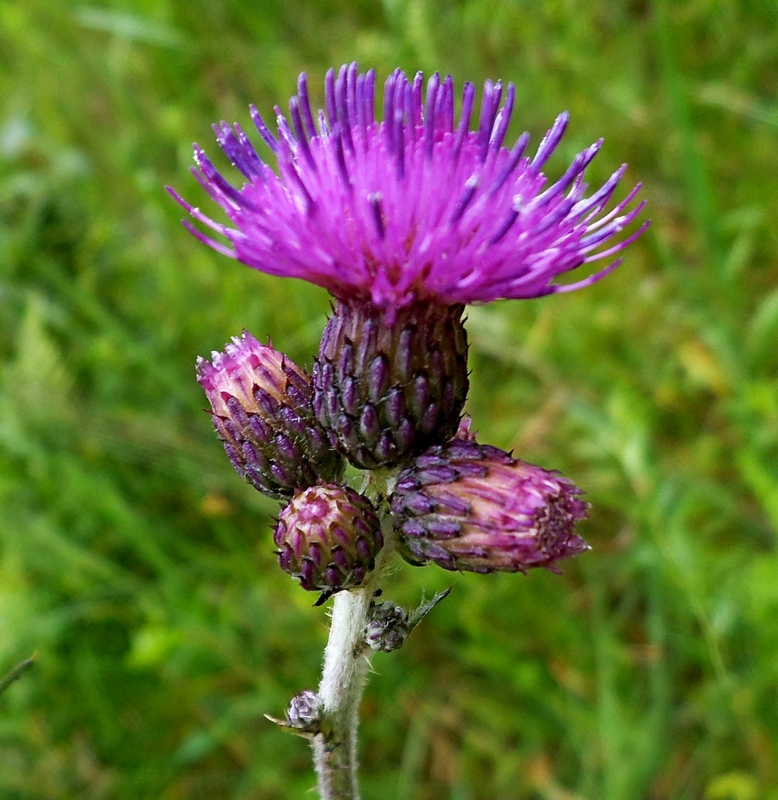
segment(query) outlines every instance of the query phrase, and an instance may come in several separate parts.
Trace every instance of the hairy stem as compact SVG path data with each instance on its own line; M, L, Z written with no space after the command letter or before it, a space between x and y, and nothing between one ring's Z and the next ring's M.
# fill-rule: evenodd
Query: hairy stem
M359 800L357 764L357 742L358 712L369 666L369 656L365 653L364 631L369 619L370 603L379 587L384 570L395 549L394 537L384 500L389 478L384 474L370 473L364 491L374 502L381 518L385 544L376 561L375 567L363 585L357 589L337 593L334 597L329 638L324 654L322 677L318 692L323 702L328 735L319 734L313 738L314 764L318 778L318 787L322 800Z

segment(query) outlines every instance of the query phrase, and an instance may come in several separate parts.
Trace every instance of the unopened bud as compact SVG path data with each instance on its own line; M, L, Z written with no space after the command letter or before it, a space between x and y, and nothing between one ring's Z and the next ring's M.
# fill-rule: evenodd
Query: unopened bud
M297 493L281 512L274 535L280 566L300 583L305 590L322 592L318 605L335 592L360 586L373 566L377 555L383 545L383 539L377 514L369 500L349 487L336 485L319 485Z
M391 652L401 647L412 629L407 611L391 602L383 602L373 605L370 611L370 619L365 630L365 641L369 647L375 651Z
M240 337L235 337L222 353L214 351L211 362L201 358L197 361L198 380L204 389L211 405L214 426L236 471L262 493L278 499L291 496L295 489L307 488L320 480L338 481L342 475L344 463L340 455L333 451L327 435L313 414L311 378L304 371L281 353L260 343L247 331Z
M304 690L293 697L286 711L286 725L301 732L312 733L320 732L324 718L324 705L320 696L312 690Z
M399 475L391 503L403 555L410 563L423 564L431 561L448 570L461 570L485 573L497 571L524 572L533 567L545 567L556 571L555 562L590 549L574 529L575 524L587 516L588 504L580 499L581 490L559 473L528 464L497 448L462 439L453 439L448 444L431 448Z

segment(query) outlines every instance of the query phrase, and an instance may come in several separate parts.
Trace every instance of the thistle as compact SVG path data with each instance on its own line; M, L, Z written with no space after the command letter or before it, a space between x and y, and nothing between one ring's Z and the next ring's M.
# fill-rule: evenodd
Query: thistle
M532 154L526 132L510 147L504 143L516 101L514 86L485 81L479 114L475 114L475 86L465 82L457 116L453 78L434 74L425 85L421 72L410 79L398 69L384 83L383 118L376 118L376 76L352 64L326 74L323 109L314 114L304 73L286 116L276 107L277 133L272 132L253 105L250 118L277 164L276 172L264 162L239 124L214 126L218 143L245 180L234 187L195 144L195 177L230 220L222 225L169 189L194 220L213 231L213 239L188 221L183 224L201 241L257 270L314 283L332 294L333 306L310 377L271 349L259 351L248 339L198 368L214 411L214 421L235 468L263 492L289 501L280 514L274 536L280 565L307 590L321 592L319 603L336 594L319 692L301 694L283 726L311 734L320 793L325 800L359 797L356 775L356 720L370 652L397 650L414 626L448 593L440 593L411 613L389 602L376 603L384 568L397 548L410 562L472 572L558 570L557 563L588 548L574 528L589 508L575 485L557 473L527 464L496 448L477 443L462 415L469 385L464 311L467 304L569 292L595 283L622 263L619 255L649 224L634 225L646 202L635 202L640 184L612 203L627 166L620 167L600 186L589 192L584 173L602 145L601 139L577 155L558 179L550 183L542 171L566 131L568 113L561 113ZM340 483L343 458L364 471L363 495ZM566 276L599 261L603 265L574 281ZM252 377L264 364L261 382Z
M401 647L412 629L409 620L409 614L401 607L391 602L374 603L371 609L369 622L366 626L364 634L365 642L372 650L390 652Z
M311 690L303 690L292 698L286 712L286 725L292 729L304 733L318 733L321 729L323 714L323 704L319 695Z
M214 426L236 471L262 493L278 499L291 496L295 489L305 489L320 480L339 480L343 471L343 460L329 448L327 436L313 414L311 378L281 352L261 344L246 331L240 337L235 337L223 352L214 352L210 362L200 357L197 362L198 380L205 391L211 406Z
M432 447L399 475L391 506L405 559L417 565L432 562L445 569L486 573L498 571L524 572L533 567L544 567L557 571L556 562L587 550L588 546L575 531L575 524L587 516L588 504L580 499L581 490L561 475L524 462L497 448L456 438L447 444Z

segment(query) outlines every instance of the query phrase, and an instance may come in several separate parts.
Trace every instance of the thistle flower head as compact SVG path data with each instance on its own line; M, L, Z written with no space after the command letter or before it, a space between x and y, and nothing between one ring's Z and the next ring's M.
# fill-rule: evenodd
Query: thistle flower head
M389 312L416 301L448 306L510 298L529 298L576 289L598 280L621 262L609 259L640 235L646 225L620 241L617 236L642 210L644 202L630 208L639 186L606 211L627 165L620 167L602 186L589 193L583 173L601 146L600 140L578 155L559 179L550 184L542 170L564 133L569 115L561 113L533 155L528 151L529 135L523 134L511 148L504 144L515 101L514 86L486 81L477 113L475 85L465 82L458 116L453 79L434 73L424 90L421 72L411 80L399 69L386 78L382 120L375 117L376 76L372 70L359 75L355 63L327 73L324 90L326 110L313 114L305 73L299 75L298 94L290 99L288 119L276 106L277 136L252 106L251 115L259 134L277 160L277 173L264 163L239 124L214 126L220 146L246 180L240 189L228 182L199 147L195 146L196 178L224 210L232 225L219 224L169 190L194 218L230 242L222 245L186 222L196 236L218 250L268 274L300 278L326 288L339 300L367 300ZM555 279L585 264L605 260L607 266L575 283L559 284Z
M209 401L215 428L236 471L262 493L278 499L291 496L295 489L307 488L320 480L338 480L344 468L343 459L332 451L326 434L316 419L313 411L311 378L302 369L281 353L259 342L247 331L227 345L224 352L213 352L211 361L199 357L197 363L197 375Z
M487 573L495 571L524 572L533 567L555 568L555 562L582 552L589 547L574 531L575 523L586 517L588 504L580 499L581 490L559 474L518 460L500 449L468 440L455 439L445 445L432 447L400 474L392 500L392 510L407 560L417 564L433 562L446 569Z

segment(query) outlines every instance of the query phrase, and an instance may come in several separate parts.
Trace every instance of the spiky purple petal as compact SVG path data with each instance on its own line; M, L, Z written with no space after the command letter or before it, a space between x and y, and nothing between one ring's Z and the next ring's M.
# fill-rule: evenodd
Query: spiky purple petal
M646 223L632 235L608 246L642 211L643 203L627 208L638 187L609 213L605 210L622 176L623 167L589 197L583 176L601 141L578 155L561 179L549 187L541 170L559 143L569 120L566 111L558 117L532 158L525 155L528 136L522 135L512 150L502 145L515 103L515 88L509 83L503 100L502 84L486 81L475 131L470 129L475 101L475 88L465 83L459 121L454 117L454 91L452 77L431 76L423 97L421 73L411 81L398 69L385 80L383 122L374 118L375 73L358 74L355 63L327 73L324 92L326 113L320 112L316 129L304 72L298 80L298 94L290 100L290 122L277 110L277 138L252 105L250 114L261 137L278 160L278 175L263 163L240 126L216 126L218 143L247 181L238 189L230 185L196 146L197 178L230 218L233 228L217 224L169 190L192 216L229 240L232 250L187 225L199 239L257 269L276 275L300 278L324 287L341 300L362 299L389 310L420 301L450 306L508 298L529 298L589 285L617 266L618 262L574 284L556 283L557 277L620 251L644 231Z

